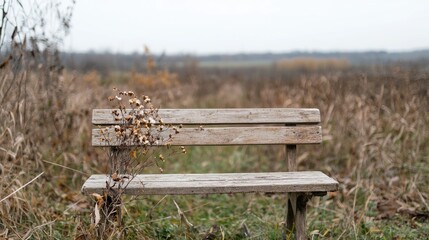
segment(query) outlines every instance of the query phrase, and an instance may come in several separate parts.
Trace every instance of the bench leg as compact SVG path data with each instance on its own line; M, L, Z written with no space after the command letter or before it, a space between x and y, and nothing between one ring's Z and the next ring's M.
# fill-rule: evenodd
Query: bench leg
M288 196L286 215L286 226L284 235L284 239L291 239L292 233L295 233L295 239L300 240L307 239L306 232L306 210L307 202L312 196L304 193L289 193Z
M286 221L285 219L286 226L285 231L285 235L284 239L292 239L289 237L291 237L295 229L295 219L296 207L295 209L296 203L296 194L294 193L288 193L287 199L286 214Z
M308 198L309 200L308 196L302 194L297 197L296 206L296 210L295 221L296 227L295 236L297 240L302 240L307 239L306 232L306 209Z

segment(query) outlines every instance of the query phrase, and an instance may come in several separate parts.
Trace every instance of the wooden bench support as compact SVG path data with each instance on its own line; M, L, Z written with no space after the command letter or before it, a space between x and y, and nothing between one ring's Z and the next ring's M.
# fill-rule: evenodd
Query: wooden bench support
M306 228L306 212L307 202L314 196L323 196L327 194L327 192L314 192L310 193L289 193L287 202L286 211L286 217L285 222L286 226L285 230L284 239L291 239L292 234L295 234L295 239L300 240L307 239Z
M285 222L286 226L285 230L284 239L290 239L289 235L290 236L294 233L295 227L295 223L296 203L296 194L292 193L288 193L287 196L286 212L285 216L286 216Z
M295 223L296 227L295 234L295 238L298 240L302 240L307 239L306 232L306 210L307 202L311 197L311 195L303 194L296 194L296 202Z

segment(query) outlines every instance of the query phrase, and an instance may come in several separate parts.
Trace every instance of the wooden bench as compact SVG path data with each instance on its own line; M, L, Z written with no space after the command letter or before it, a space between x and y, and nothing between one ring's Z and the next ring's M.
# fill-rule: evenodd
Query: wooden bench
M287 168L285 172L243 173L174 174L141 174L132 179L124 190L125 194L140 195L159 195L174 194L178 195L195 194L256 193L288 193L285 222L286 228L285 234L294 232L296 239L307 239L305 218L307 202L312 196L322 196L331 191L338 191L338 182L319 171L297 171L296 152L296 146L302 144L317 144L322 142L322 132L320 124L320 113L318 109L300 108L250 108L248 109L160 109L159 114L166 124L183 124L180 134L175 135L171 140L171 145L184 146L255 145L285 145L286 153ZM112 177L106 173L102 175L93 175L83 184L82 193L101 193L106 187L106 182ZM112 118L111 109L94 109L92 123L97 126L114 125L118 123ZM105 147L99 130L96 126L92 133L92 146ZM194 126L204 125L202 131ZM109 147L116 147L113 142Z

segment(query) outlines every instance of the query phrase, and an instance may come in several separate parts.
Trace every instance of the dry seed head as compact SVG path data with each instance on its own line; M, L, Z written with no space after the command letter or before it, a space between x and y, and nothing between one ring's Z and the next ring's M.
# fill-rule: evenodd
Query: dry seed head
M152 124L156 123L155 119L153 117L149 117L149 122Z
M112 111L112 114L116 116L120 116L119 115L118 109L117 111L116 109Z
M118 123L114 127L116 138L121 144L136 144L140 146L139 153L140 154L144 155L149 146L157 145L161 144L169 149L172 144L164 143L161 139L160 133L166 129L164 120L158 115L158 109L154 107L149 97L145 95L140 99L131 91L121 91L116 88L115 87L116 95L112 100L119 100L115 103L118 109L112 111L112 115ZM125 102L121 102L126 95L129 104L128 107L131 107L131 111L127 111L125 107ZM174 127L174 132L169 133L171 139L173 134L178 134L181 126ZM135 152L131 151L131 158L136 155ZM186 153L186 149L184 147L180 150L184 153ZM168 128L173 128L172 124L168 124ZM162 154L158 158L164 161ZM111 175L118 178L120 176Z
M101 208L104 202L104 197L97 193L92 193L91 195L95 197L98 207L99 208Z
M179 130L175 127L171 128L175 131L175 134L178 134L179 132Z
M121 178L120 178L118 173L116 172L111 175L112 180L116 182L121 180Z

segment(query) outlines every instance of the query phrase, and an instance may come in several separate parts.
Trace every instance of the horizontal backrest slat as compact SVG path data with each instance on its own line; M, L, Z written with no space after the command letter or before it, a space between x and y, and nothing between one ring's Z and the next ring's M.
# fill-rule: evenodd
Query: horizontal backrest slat
M297 124L320 123L320 113L318 109L310 108L232 108L228 109L160 109L158 113L166 124L178 124L191 125L195 124L208 125L237 124ZM116 121L112 115L112 109L94 109L92 121L94 125L105 125L118 124L120 121Z
M159 144L162 145L168 143L172 145L194 145L198 146L211 145L256 145L299 144L309 144L320 143L322 140L321 126L295 126L291 127L279 126L269 126L267 127L221 127L215 128L211 127L199 128L182 128L178 134L174 134L174 130L170 129L165 130L159 135L160 139ZM103 132L99 129L92 129L92 146L117 146L122 144L116 140L115 131L111 128ZM125 145L134 145L128 143ZM168 138L171 134L172 138Z

